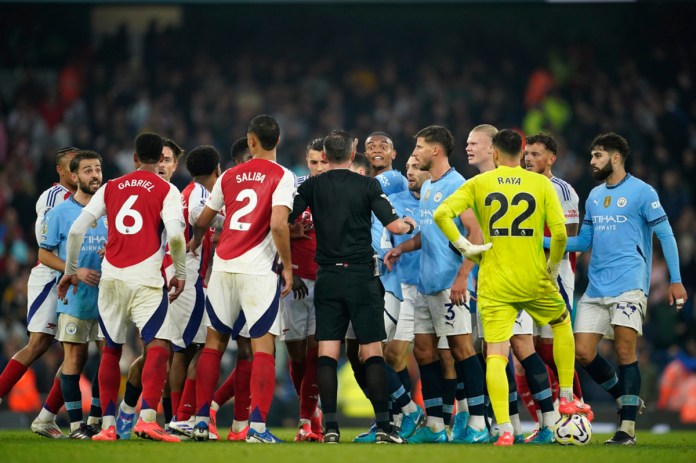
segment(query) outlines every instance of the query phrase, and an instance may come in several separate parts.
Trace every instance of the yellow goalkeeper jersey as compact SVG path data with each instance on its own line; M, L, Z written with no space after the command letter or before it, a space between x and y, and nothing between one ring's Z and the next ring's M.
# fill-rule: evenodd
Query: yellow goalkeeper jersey
M468 208L472 208L482 229L485 242L493 242L493 247L482 254L478 283L478 297L505 302L529 301L558 290L552 283L546 271L546 259L543 247L544 225L547 225L552 235L551 258L552 262L560 262L565 246L566 238L565 219L558 197L550 180L545 176L517 167L500 166L496 169L478 175L470 179L442 203L435 212L435 220L449 239L454 242L460 237L452 219Z

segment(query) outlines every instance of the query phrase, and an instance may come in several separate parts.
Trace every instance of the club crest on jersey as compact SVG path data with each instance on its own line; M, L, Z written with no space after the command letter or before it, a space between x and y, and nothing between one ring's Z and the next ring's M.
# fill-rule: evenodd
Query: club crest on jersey
M442 192L437 192L434 196L433 200L435 201L433 202L439 202L442 198Z
M604 203L603 203L605 208L608 208L611 204L611 196L606 196L604 199Z
M617 206L621 208L625 207L627 203L627 199L624 197L620 197L617 202Z

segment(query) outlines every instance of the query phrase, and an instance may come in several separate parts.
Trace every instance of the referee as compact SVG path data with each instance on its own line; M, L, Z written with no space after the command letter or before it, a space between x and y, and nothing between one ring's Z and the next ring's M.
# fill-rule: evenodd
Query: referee
M341 342L351 321L360 347L360 358L365 366L367 392L374 408L378 430L376 436L376 443L406 443L392 428L389 421L387 383L381 342L386 337L383 318L384 303L377 272L375 268L371 243L371 216L373 212L389 231L395 234L407 234L413 231L415 223L411 218L399 219L377 180L349 171L355 152L353 141L345 131L334 130L325 138L323 155L329 164L327 173L311 177L300 185L289 220L293 222L309 206L316 230L317 244L316 261L319 265L315 287L316 337L319 342L318 382L325 421L324 443L338 443L340 439L337 417L337 366Z

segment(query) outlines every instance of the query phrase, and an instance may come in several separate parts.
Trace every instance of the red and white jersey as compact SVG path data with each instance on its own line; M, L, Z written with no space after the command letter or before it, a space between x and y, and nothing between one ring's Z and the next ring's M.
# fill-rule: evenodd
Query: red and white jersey
M47 213L54 207L60 204L69 198L72 193L60 184L54 182L54 185L44 191L40 196L36 204L36 209L37 219L35 223L35 232L37 243L40 246L45 233L44 226L44 220ZM37 261L37 265L32 270L32 277L41 279L36 281L48 283L50 281L55 279L58 272Z
M559 198L565 218L565 224L579 224L579 197L571 185L567 182L557 177L551 177L551 182ZM559 272L563 281L569 281L569 279L574 279L576 260L576 253L566 253L563 258ZM545 236L550 236L548 229L545 229Z
M217 181L207 202L207 206L216 211L226 210L224 225L214 257L213 270L234 273L262 275L274 268L277 250L271 236L270 225L272 206L284 206L292 210L295 191L294 186L294 174L271 160L254 159L225 171Z
M176 187L152 172L140 170L109 181L101 187L84 210L98 218L107 214L108 238L105 255L102 265L102 279L116 279L145 286L162 287L163 281L161 272L165 238L165 223L175 219L183 223L183 210L180 193Z

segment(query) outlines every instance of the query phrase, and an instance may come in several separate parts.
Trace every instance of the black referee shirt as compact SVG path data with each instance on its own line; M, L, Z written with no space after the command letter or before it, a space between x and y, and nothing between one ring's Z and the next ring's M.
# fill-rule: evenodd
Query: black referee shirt
M371 212L386 226L399 218L377 180L353 172L347 169L336 169L308 178L299 186L290 218L290 224L309 207L312 213L317 239L317 250L315 260L319 265L342 263L367 264L372 262L373 251L371 243Z

